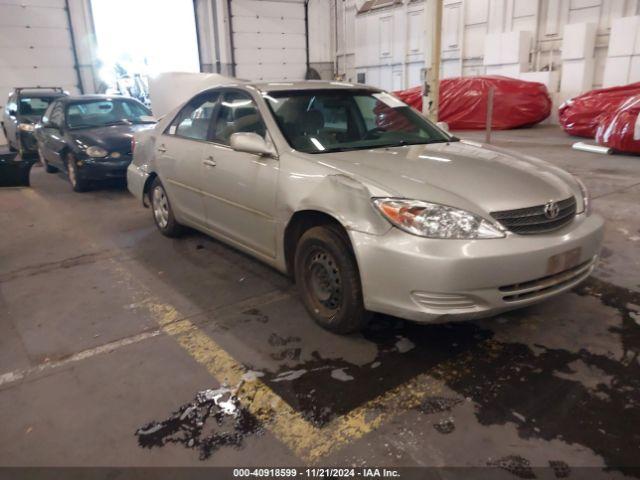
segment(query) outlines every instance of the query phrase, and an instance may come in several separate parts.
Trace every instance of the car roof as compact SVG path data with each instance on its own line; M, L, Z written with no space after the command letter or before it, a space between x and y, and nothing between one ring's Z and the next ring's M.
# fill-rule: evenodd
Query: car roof
M89 94L84 95L80 95L68 96L61 100L62 102L67 103L73 103L93 101L108 100L116 99L123 100L137 101L136 99L129 97L122 96L118 95L109 95Z
M49 98L52 97L59 97L66 96L66 94L56 90L50 89L30 89L21 89L17 92L20 97L40 98L45 97ZM15 89L12 93L16 93Z
M247 87L253 87L261 91L267 92L284 91L324 90L368 90L379 93L380 89L365 85L349 82L314 80L296 81L289 82L285 81L275 82L247 82L243 84Z

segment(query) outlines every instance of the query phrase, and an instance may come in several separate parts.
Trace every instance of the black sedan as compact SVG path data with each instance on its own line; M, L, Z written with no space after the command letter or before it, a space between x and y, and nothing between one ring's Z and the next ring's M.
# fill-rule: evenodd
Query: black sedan
M40 159L47 172L53 173L59 170L65 171L74 190L84 192L92 181L114 179L125 179L127 169L132 157L131 143L134 131L149 128L156 122L148 108L136 100L124 97L114 97L99 95L80 96L59 98L50 105L36 129L36 136Z
M35 126L40 121L42 116L48 107L55 99L66 95L61 88L16 88L9 96L2 115L2 129L11 151L19 151L20 158L26 159L37 154L37 147L33 134Z

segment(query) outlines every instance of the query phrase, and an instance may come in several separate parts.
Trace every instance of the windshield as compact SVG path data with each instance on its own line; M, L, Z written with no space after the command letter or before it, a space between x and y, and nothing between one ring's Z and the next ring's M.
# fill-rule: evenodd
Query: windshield
M50 104L54 99L53 97L21 97L19 103L19 114L25 115L42 116Z
M140 103L131 100L123 99L105 99L79 102L70 104L67 108L67 124L70 129L93 128L114 125L125 125L149 123L155 123L150 111Z
M452 137L447 135L415 111L389 94L354 90L294 91L271 92L263 96L271 109L283 134L292 148L307 153L320 153L419 144L435 143L452 141Z

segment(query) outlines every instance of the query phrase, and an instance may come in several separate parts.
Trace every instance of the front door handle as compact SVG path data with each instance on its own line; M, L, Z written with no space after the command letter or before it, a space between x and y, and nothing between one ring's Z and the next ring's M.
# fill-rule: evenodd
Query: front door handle
M214 157L210 156L202 162L204 165L210 167L215 167L217 164L213 158Z
M167 150L165 146L163 145L161 145L157 150L162 153L165 153Z

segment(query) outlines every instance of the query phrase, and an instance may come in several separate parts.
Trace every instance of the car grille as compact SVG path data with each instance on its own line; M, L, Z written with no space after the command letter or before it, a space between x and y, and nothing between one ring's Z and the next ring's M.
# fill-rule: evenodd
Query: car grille
M572 284L578 283L588 277L591 273L597 260L597 255L591 259L575 267L556 274L547 276L533 280L511 285L503 286L499 288L500 292L504 294L503 299L506 302L514 302L528 300L548 294L561 289Z
M559 209L558 217L551 219L545 215L545 205L542 205L520 209L496 212L491 213L491 216L501 224L508 230L514 233L523 235L544 233L558 229L564 226L572 221L576 214L577 209L575 196L570 198L557 202Z

